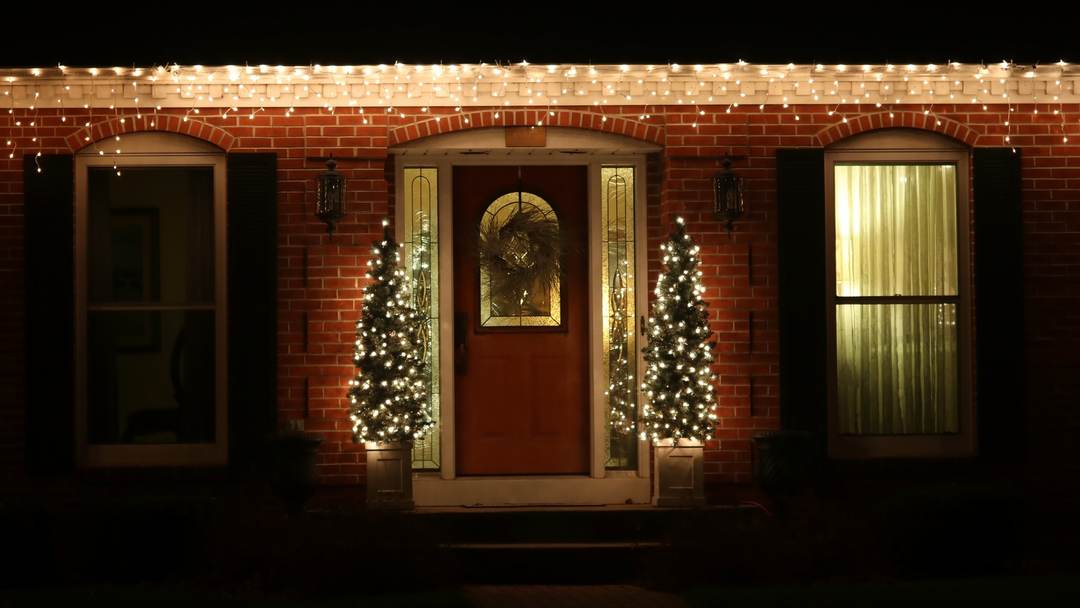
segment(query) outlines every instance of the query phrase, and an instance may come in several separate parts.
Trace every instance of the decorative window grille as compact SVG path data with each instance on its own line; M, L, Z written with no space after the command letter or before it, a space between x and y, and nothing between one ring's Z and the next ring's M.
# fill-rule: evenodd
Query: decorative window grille
M404 260L410 274L414 307L427 313L428 323L420 329L423 334L427 364L426 388L430 400L433 423L432 430L425 439L414 442L413 457L413 470L438 470L440 466L440 420L439 335L439 308L438 175L435 167L405 167L404 172Z
M638 347L634 321L636 317L636 282L634 167L604 166L601 170L601 220L603 228L601 239L603 290L603 357L606 383L605 398L605 443L606 469L636 469L638 452L637 393L638 380L636 376Z

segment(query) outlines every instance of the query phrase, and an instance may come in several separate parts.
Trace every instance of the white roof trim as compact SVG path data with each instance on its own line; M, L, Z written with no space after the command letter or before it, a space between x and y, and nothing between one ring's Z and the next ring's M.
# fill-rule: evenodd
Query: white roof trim
M1062 63L1039 66L1010 64L842 65L784 65L733 63L693 65L539 65L523 63L517 64L334 66L155 66L144 68L28 68L0 70L0 96L13 107L129 107L149 110L155 106L220 111L230 108L313 107L331 108L357 106L388 112L393 108L457 108L594 106L699 105L785 105L966 103L1074 103L1080 100L1080 68Z

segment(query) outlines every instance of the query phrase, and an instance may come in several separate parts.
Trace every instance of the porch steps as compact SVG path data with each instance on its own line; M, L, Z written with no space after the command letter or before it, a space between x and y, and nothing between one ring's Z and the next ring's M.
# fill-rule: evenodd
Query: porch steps
M747 519L764 516L759 509L751 507L708 507L696 509L660 508L636 505L570 507L419 508L415 511L424 521L426 528L438 531L443 547L453 557L461 582L493 584L613 584L639 581L651 562L682 545L699 541L702 530L721 531Z

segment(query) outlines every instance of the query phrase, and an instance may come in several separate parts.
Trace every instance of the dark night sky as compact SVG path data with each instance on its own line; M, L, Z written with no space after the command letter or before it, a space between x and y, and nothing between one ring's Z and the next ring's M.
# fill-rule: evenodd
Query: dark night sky
M364 2L360 8L324 3L289 3L287 11L258 10L267 4L248 2L238 9L221 2L199 5L161 2L90 18L20 6L4 9L5 21L26 27L6 27L0 34L0 67L44 67L59 64L84 67L141 66L170 63L215 65L248 63L278 65L339 64L520 62L523 58L533 63L713 63L743 60L753 63L945 63L950 60L966 63L1013 61L1020 63L1080 61L1080 47L1052 35L1054 14L1042 9L1035 11L1042 22L1017 14L990 13L985 4L969 9L961 3L858 3L846 8L843 2L805 4L803 9L785 13L773 2L763 11L754 0L741 9L729 3L675 3L679 17L663 15L663 2L637 13L628 9L629 3L543 3L541 8L527 8L537 3L502 2L478 9L479 4L442 3L433 5L393 1Z

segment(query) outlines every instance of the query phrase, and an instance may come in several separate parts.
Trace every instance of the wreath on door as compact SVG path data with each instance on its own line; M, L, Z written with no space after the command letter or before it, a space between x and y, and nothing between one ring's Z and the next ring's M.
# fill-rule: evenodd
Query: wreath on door
M563 238L556 218L548 216L532 204L519 204L511 212L481 223L477 248L478 265L490 277L489 294L494 302L522 302L532 289L556 287L561 277L561 261L563 246Z

